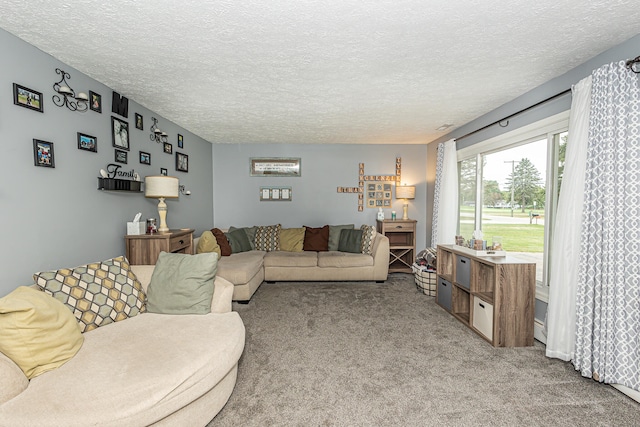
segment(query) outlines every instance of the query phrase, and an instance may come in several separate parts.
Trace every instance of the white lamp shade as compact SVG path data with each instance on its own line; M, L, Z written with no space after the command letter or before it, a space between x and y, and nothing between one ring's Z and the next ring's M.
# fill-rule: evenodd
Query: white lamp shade
M415 186L409 186L403 185L405 186L396 186L396 199L414 199L415 197Z
M159 175L161 176L145 176L145 197L150 198L179 198L179 178L167 176Z

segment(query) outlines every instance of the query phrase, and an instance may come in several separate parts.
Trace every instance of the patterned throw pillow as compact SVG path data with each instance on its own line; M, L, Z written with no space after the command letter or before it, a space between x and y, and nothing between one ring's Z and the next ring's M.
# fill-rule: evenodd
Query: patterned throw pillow
M375 227L367 225L362 225L360 229L362 230L361 251L363 254L372 255L373 251L373 246L376 234L376 230Z
M255 241L255 250L268 251L266 252L280 250L280 236L281 224L269 226L259 226L256 228Z
M146 295L141 284L137 279L125 257L121 256L116 258L73 268L37 273L33 276L34 280L44 291L63 303L72 311L79 323L82 332L88 332L100 326L126 319L146 311Z

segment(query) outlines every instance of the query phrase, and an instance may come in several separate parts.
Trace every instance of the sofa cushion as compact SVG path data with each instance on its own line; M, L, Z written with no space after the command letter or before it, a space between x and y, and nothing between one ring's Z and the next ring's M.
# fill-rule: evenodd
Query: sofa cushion
M80 324L81 332L86 332L107 324L127 319L145 311L146 295L125 257L122 256L101 262L93 263L71 269L63 269L33 274L33 279L44 291L63 303L71 310Z
M339 245L338 250L342 252L357 253L361 253L362 239L363 230L354 230L346 229L341 231Z
M232 249L224 232L217 228L212 228L211 231L215 237L217 242L220 247L222 257L223 256L228 256L232 254Z
M236 229L225 233L231 247L232 253L239 253L248 251L252 250L248 237L244 230L240 229Z
M149 313L100 328L85 334L85 343L77 355L62 367L34 379L25 391L0 407L0 424L12 425L103 426L119 426L150 425L177 411L206 393L222 380L235 366L243 350L245 337L243 323L236 312L221 314L193 315L178 316Z
M29 381L23 371L9 358L0 351L0 380L2 383L2 387L0 387L0 406L5 402L22 393L29 386Z
M318 266L323 268L330 267L344 268L345 267L366 267L373 266L374 260L372 256L359 253L353 253L333 251L327 252L318 252Z
M264 262L264 267L316 267L318 264L318 257L317 252L313 251L299 252L292 252L277 251L273 252L270 252L265 255Z
M280 249L280 238L281 224L266 226L259 226L256 228L255 241L255 249L262 251L274 251Z
M239 229L243 230L247 236L248 239L251 247L251 251L255 249L255 236L257 228L256 226L250 227L246 227L238 228L231 226L228 230L229 233Z
M198 243L196 247L196 254L214 252L218 254L218 258L222 256L220 247L217 242L217 240L213 234L210 230L205 230L202 234L198 240Z
M325 226L317 228L309 227L305 226L305 235L303 249L305 251L328 251L329 230L329 226L325 224Z
M354 229L354 224L350 224L346 225L329 225L329 230L328 251L336 251L340 249L338 249L341 231L345 229Z
M372 255L375 238L376 234L376 230L374 226L362 225L361 228L362 232L361 251L363 254Z
M295 228L281 229L280 234L280 251L299 252L303 251L304 238L305 234L305 228L304 227L300 228Z
M174 253L160 252L151 279L148 289L147 311L155 313L172 314L208 314L211 310L211 301L214 289L214 279L217 269L218 254L214 253L209 253L193 255Z
M0 351L12 360L23 371L27 378L33 378L43 373L57 368L65 363L75 355L81 347L84 339L75 317L65 305L48 294L30 287L22 286L16 289L6 296L0 299Z
M263 267L263 260L265 255L265 251L249 251L222 258L218 262L218 268L217 275L236 285L240 285L248 283Z

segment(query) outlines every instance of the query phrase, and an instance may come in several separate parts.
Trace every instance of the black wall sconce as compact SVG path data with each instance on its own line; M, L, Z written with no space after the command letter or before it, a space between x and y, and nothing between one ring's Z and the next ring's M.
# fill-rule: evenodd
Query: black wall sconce
M190 196L191 195L191 191L186 189L185 185L179 185L179 192L184 195L186 196Z
M84 112L88 110L88 97L86 93L81 92L76 95L75 91L70 86L67 80L71 78L68 73L58 68L56 68L55 72L61 76L60 81L53 84L53 89L57 93L53 95L52 99L55 105L59 107L65 106L72 111L77 111Z
M159 143L167 143L168 141L168 137L167 133L160 130L157 125L158 120L154 117L152 117L153 124L151 125L150 130L151 131L150 136L150 140Z

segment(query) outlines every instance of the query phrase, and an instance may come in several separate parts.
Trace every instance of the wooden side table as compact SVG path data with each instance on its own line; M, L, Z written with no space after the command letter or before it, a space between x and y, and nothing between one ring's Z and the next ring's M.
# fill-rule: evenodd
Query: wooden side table
M411 266L414 262L415 258L416 234L416 226L417 220L377 220L377 231L389 238L390 252L389 269L389 273L396 272L413 273Z
M126 251L126 257L131 265L155 265L160 252L191 254L193 253L193 237L194 229L176 229L163 233L136 235L125 235Z

